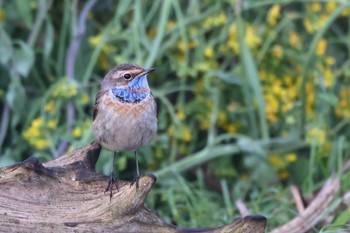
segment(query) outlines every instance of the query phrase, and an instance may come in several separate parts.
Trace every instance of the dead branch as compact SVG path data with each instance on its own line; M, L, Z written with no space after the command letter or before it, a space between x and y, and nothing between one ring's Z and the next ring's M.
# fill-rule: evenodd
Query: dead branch
M303 211L304 212L287 223L271 231L271 233L300 233L305 232L312 228L322 217L330 203L336 195L340 187L340 182L338 176L333 176L329 178L321 190L307 208Z
M144 206L145 199L156 181L156 177L152 175L143 176L139 182L140 186L138 190L128 182L119 180L119 191L115 192L111 201L109 199L109 193L104 193L108 177L100 174L96 174L94 168L101 149L97 143L92 143L84 147L49 162L42 164L35 158L31 158L21 163L0 169L0 223L2 232L138 232L258 232L264 232L266 224L266 218L261 216L248 216L244 218L238 218L228 225L217 228L205 229L181 229L173 225L164 223L156 213Z

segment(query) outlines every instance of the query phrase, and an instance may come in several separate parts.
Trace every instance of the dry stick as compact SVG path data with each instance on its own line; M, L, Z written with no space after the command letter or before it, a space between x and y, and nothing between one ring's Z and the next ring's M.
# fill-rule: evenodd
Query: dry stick
M304 206L300 192L300 191L297 186L293 185L291 185L290 188L295 204L297 209L299 213L299 214L303 214L305 210L305 206Z
M350 191L348 192L346 192L342 197L342 201L345 205L349 206L350 204Z
M66 71L65 71L67 79L71 81L74 80L74 74L75 62L77 57L77 53L80 46L81 40L85 33L86 29L86 22L87 16L94 4L95 4L96 0L89 0L84 7L81 12L79 19L78 32L74 39L70 45L68 50L66 62ZM75 120L75 108L74 103L72 99L69 99L67 105L67 132L69 133L72 131ZM63 140L58 147L56 157L61 156L66 150L68 146L68 141Z
M235 203L238 210L239 211L241 216L244 217L250 215L249 211L246 206L244 202L240 199L238 199Z
M340 187L340 182L339 177L334 175L327 180L325 184L321 190L310 204L305 210L304 212L287 223L283 225L272 230L271 233L302 233L307 231L317 224L322 217L325 211L329 205L336 195Z

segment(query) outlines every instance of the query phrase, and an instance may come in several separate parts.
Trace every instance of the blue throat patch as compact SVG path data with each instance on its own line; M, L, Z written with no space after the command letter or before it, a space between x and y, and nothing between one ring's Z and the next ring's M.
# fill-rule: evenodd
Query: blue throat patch
M148 96L150 92L149 91L145 92L136 92L141 89L145 89L149 90L149 88L147 80L147 75L137 78L133 79L128 85L128 87L122 87L118 88L118 87L112 89L112 92L115 97L119 100L123 102L132 103L138 103L140 102Z

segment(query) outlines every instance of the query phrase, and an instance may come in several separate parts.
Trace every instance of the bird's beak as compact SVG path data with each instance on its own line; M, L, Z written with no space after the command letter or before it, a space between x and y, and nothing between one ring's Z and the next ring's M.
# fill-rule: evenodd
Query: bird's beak
M154 71L156 69L154 68L147 68L149 69L144 69L138 76L140 77L148 74Z

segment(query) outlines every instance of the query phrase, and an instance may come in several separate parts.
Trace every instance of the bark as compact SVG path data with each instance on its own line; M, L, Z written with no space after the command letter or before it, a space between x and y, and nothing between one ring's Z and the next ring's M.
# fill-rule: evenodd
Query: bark
M34 157L18 164L0 169L0 220L1 232L165 232L252 232L256 233L264 232L266 224L266 218L262 216L250 216L235 219L229 224L221 227L209 229L182 229L176 226L164 223L154 210L147 209L144 204L146 198L156 181L156 177L152 175L142 176L139 181L139 189L125 181L119 181L119 191L115 191L111 200L108 192L104 192L108 180L107 176L95 173L94 168L100 152L101 147L95 142L49 162L42 164Z

